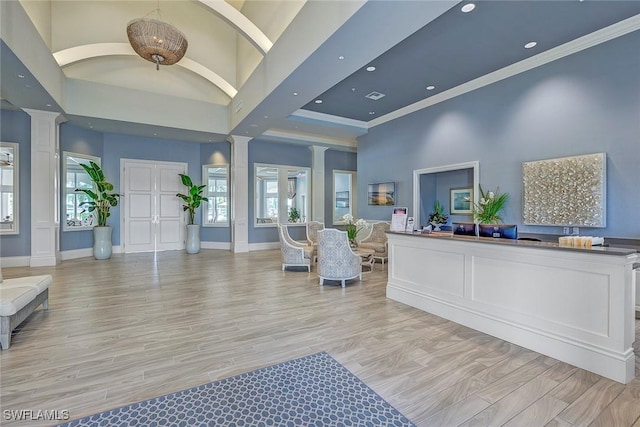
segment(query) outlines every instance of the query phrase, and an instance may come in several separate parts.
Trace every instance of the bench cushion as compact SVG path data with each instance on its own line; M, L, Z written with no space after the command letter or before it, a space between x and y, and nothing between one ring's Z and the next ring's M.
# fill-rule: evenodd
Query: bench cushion
M35 288L27 286L19 287L10 287L8 288L4 287L0 287L0 316L10 316L16 314L21 309L35 299L38 294ZM5 281L3 285L7 282Z
M0 289L6 289L20 287L30 287L36 290L36 293L39 294L45 290L48 289L52 282L52 275L41 275L39 276L30 276L8 279L4 281L0 284Z

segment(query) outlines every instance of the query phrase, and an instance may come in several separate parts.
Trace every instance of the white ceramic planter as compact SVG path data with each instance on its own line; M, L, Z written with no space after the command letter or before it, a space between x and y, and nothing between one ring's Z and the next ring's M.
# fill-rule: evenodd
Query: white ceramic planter
M93 228L94 240L93 253L95 259L99 260L110 259L112 252L112 226L96 226Z
M192 224L187 226L186 251L189 254L195 254L199 252L201 247L200 236L200 224Z

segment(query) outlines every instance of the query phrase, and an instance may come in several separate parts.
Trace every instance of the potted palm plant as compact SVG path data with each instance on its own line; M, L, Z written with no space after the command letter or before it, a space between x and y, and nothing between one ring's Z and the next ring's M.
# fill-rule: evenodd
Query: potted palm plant
M183 194L179 193L175 195L184 201L183 210L188 212L187 236L186 241L186 253L193 254L200 252L200 225L195 223L195 211L200 207L201 203L208 203L208 199L202 195L206 185L196 185L188 175L184 174L179 174L183 185L188 188L188 194Z
M93 188L89 189L76 189L75 191L85 193L91 200L82 203L80 206L88 212L92 214L97 221L97 225L93 229L94 239L93 254L95 258L101 260L110 258L112 251L112 228L106 223L109 216L111 208L117 206L119 194L113 191L114 187L112 183L108 182L103 171L99 165L92 161L88 164L80 164L92 180L93 184Z

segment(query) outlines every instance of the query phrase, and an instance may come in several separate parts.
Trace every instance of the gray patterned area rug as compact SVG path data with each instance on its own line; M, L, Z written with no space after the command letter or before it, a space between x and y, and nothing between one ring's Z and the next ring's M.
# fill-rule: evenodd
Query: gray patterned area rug
M133 404L62 424L63 426L303 426L415 426L409 420L326 352L303 357L185 390Z

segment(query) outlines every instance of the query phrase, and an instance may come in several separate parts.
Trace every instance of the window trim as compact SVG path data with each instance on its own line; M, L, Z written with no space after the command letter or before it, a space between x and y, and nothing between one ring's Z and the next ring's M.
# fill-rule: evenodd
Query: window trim
M302 170L306 172L307 184L306 183L307 197L305 201L305 209L308 217L311 208L312 174L312 167L263 163L254 163L254 168L253 181L254 191L253 199L254 203L253 216L253 226L261 228L264 227L275 227L279 224L275 222L269 223L258 223L258 205L257 201L258 195L257 176L257 168L261 167L277 169L279 178L283 169L288 173L289 170ZM288 180L282 183L278 180L278 222L280 222L281 214L285 208L288 212L287 196L288 192L284 190L288 187ZM294 226L304 226L307 222L289 223L288 221L284 224Z
M226 173L225 177L227 185L226 197L227 199L227 218L226 222L212 223L208 223L207 217L208 215L208 206L202 205L202 227L212 227L217 228L230 226L231 211L230 190L230 168L229 164L219 164L216 163L212 164L208 164L202 165L202 181L206 186L204 195L208 198L210 197L209 192L208 178L209 168L226 168Z
M13 177L12 182L13 192L13 225L11 229L4 230L0 228L0 235L18 235L19 233L20 218L19 209L20 204L19 169L19 144L11 142L0 142L0 147L9 148L13 149Z
M63 170L62 174L64 185L62 186L63 196L62 194L61 214L62 230L65 232L70 232L92 230L95 225L79 225L75 226L68 225L66 213L67 195L73 193L67 188L68 158L79 158L94 162L100 166L101 164L101 158L96 156L86 154L67 151L63 151ZM73 192L75 194L75 188Z

